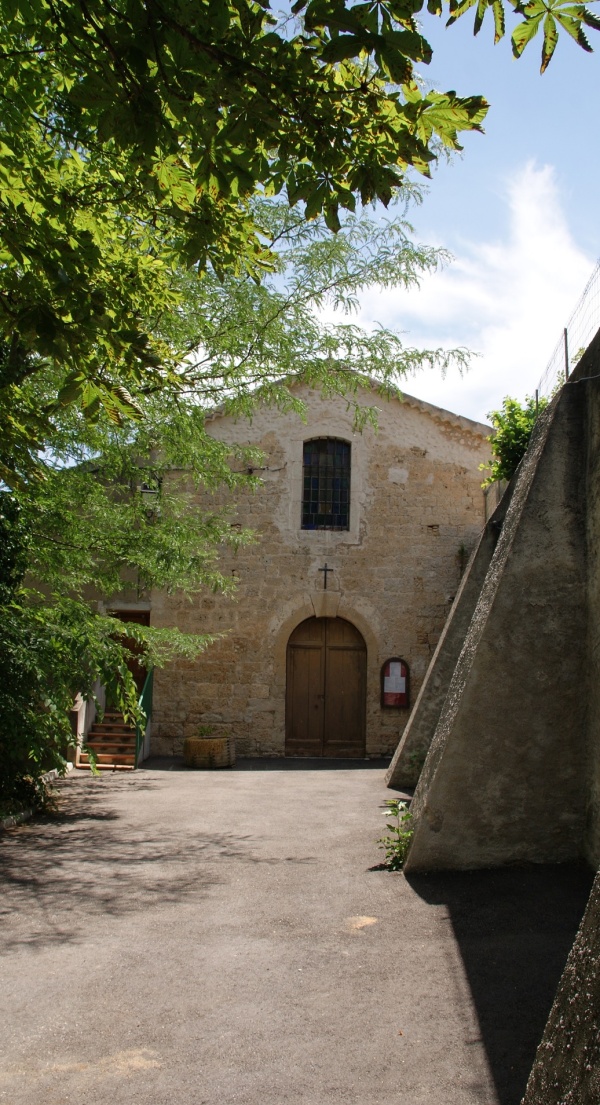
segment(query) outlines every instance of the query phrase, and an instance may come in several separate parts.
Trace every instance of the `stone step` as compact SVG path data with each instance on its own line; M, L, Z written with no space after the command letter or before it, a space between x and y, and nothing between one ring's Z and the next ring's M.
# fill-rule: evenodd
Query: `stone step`
M135 730L129 729L106 729L98 727L92 727L88 734L87 739L88 743L96 739L102 740L131 741L136 739L136 734Z
M97 766L106 766L108 767L118 765L134 766L135 762L135 755L130 753L115 754L111 753L95 753ZM81 765L90 764L89 753L82 752L79 757Z
M105 763L97 762L96 769L100 771L131 771L135 769L135 765L131 763L124 764L120 763ZM77 769L86 770L91 770L91 764L87 761L80 759L76 766Z
M136 742L136 732L135 727L125 722L121 711L110 709L104 712L102 719L94 722L89 732L85 743L94 754L97 770L133 770L135 766ZM91 766L88 753L82 750L77 757L77 767L89 770Z
M98 730L103 731L116 731L135 732L135 727L128 725L122 721L106 722L94 722L90 731Z
M98 751L122 751L127 753L134 752L136 747L135 739L132 741L119 739L117 740L88 740L84 744L88 747Z

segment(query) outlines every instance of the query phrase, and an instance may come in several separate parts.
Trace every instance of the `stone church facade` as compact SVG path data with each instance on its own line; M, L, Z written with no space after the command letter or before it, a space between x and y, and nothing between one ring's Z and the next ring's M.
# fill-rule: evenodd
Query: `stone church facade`
M186 632L225 634L194 662L179 662L155 673L151 754L180 754L184 737L196 735L200 726L210 726L214 735L233 734L239 756L298 755L376 757L394 752L421 684L468 558L484 523L484 502L479 465L489 459L488 427L407 396L386 401L365 389L358 402L379 407L379 427L356 432L346 401L297 388L306 405L306 420L264 406L250 422L215 414L209 430L221 440L254 444L264 452L259 490L237 494L235 523L255 530L257 542L235 553L225 549L219 566L238 581L235 598L205 593L192 600L159 592L151 595L150 620L156 626L176 626ZM214 508L216 497L190 491L191 508Z

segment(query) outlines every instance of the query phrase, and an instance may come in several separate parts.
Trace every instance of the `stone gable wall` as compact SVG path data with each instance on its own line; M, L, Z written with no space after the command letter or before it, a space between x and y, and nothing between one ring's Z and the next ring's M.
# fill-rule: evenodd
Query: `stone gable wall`
M304 618L326 614L348 618L362 633L367 644L367 755L376 756L393 752L408 718L409 710L383 710L379 704L381 664L391 656L401 656L411 667L411 698L414 702L459 583L462 569L484 523L484 505L479 464L490 458L484 427L420 404L375 399L380 408L379 430L353 431L352 414L342 399L326 399L306 390L307 421L266 408L258 411L251 423L220 416L211 423L212 433L226 441L258 444L264 453L261 488L239 495L233 522L254 529L258 541L236 554L224 551L220 568L238 578L237 596L201 595L191 601L157 592L152 597L152 625L176 625L184 631L227 634L198 659L155 673L152 753L180 753L184 736L195 734L200 724L211 724L216 732L233 732L240 755L278 755L284 751L286 650L290 633ZM314 437L336 437L352 442L351 525L348 532L301 530L302 442ZM189 490L191 507L201 510L227 504L227 492L215 496ZM322 565L333 567L324 596ZM366 392L360 402L373 404L373 397Z

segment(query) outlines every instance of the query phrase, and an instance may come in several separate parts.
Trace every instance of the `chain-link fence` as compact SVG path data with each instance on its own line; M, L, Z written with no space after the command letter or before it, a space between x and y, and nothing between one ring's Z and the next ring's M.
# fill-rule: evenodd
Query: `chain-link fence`
M600 261L598 261L582 295L565 327L536 389L536 398L550 398L557 388L564 383L600 327Z

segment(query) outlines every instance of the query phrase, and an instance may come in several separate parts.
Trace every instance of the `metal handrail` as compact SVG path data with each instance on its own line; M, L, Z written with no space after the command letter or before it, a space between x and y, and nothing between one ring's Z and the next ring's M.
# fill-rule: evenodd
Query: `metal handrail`
M136 738L135 767L137 768L140 753L145 736L146 731L152 715L153 687L153 668L148 670L144 685L138 703L140 709L144 715L144 726L139 720L136 724Z

